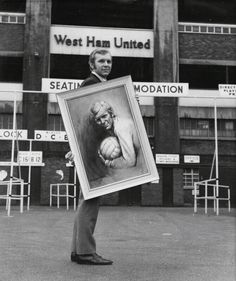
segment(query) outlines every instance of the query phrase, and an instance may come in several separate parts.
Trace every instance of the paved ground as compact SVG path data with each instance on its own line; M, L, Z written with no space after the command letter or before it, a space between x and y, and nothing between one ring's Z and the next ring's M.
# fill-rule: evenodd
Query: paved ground
M208 216L204 214L203 209L199 210L198 214L193 215L193 208L113 207L101 207L96 232L96 236L98 248L98 253L105 257L113 259L114 263L112 266L96 266L80 265L70 262L69 258L71 237L73 224L74 210L66 211L63 207L59 209L46 207L32 206L30 211L19 214L19 208L14 207L11 213L12 217L8 217L3 205L0 209L0 281L69 281L73 280L84 281L195 281L236 281L236 212L234 208L230 215L225 208L217 218L210 209Z

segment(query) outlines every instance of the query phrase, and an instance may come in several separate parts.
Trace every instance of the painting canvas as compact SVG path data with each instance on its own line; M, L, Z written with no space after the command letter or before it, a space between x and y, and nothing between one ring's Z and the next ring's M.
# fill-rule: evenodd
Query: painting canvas
M135 93L131 77L127 76L119 78L69 91L56 94L70 145L84 198L88 199L146 183L159 180L158 174L142 118L138 103L135 97Z

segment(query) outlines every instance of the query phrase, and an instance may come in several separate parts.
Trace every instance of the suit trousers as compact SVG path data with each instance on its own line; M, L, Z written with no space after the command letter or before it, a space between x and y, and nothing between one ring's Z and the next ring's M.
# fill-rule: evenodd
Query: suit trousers
M80 198L78 208L75 216L73 232L72 243L71 248L71 252L75 252L77 254L91 254L96 253L96 242L94 236L94 232L97 220L99 208L99 198L95 198L87 200Z

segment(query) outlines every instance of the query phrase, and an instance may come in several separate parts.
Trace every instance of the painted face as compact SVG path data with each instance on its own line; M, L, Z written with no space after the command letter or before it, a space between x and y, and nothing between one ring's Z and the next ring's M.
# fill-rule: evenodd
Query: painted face
M95 120L96 124L102 127L106 130L110 130L111 129L113 124L113 120L111 114L109 112L105 111L103 114L98 117L95 118Z
M99 75L104 78L105 78L110 74L112 66L112 59L110 54L108 53L106 54L97 54L95 55L95 59L93 67L93 71L94 71Z

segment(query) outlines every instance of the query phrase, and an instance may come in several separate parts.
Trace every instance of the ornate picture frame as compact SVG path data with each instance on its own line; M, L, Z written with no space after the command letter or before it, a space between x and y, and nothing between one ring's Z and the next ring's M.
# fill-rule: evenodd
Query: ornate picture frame
M83 194L85 200L100 196L153 181L158 182L159 176L144 125L138 103L135 97L135 93L131 77L125 76L123 77L57 94L57 98L65 128L68 136L70 147L74 157L74 161Z

